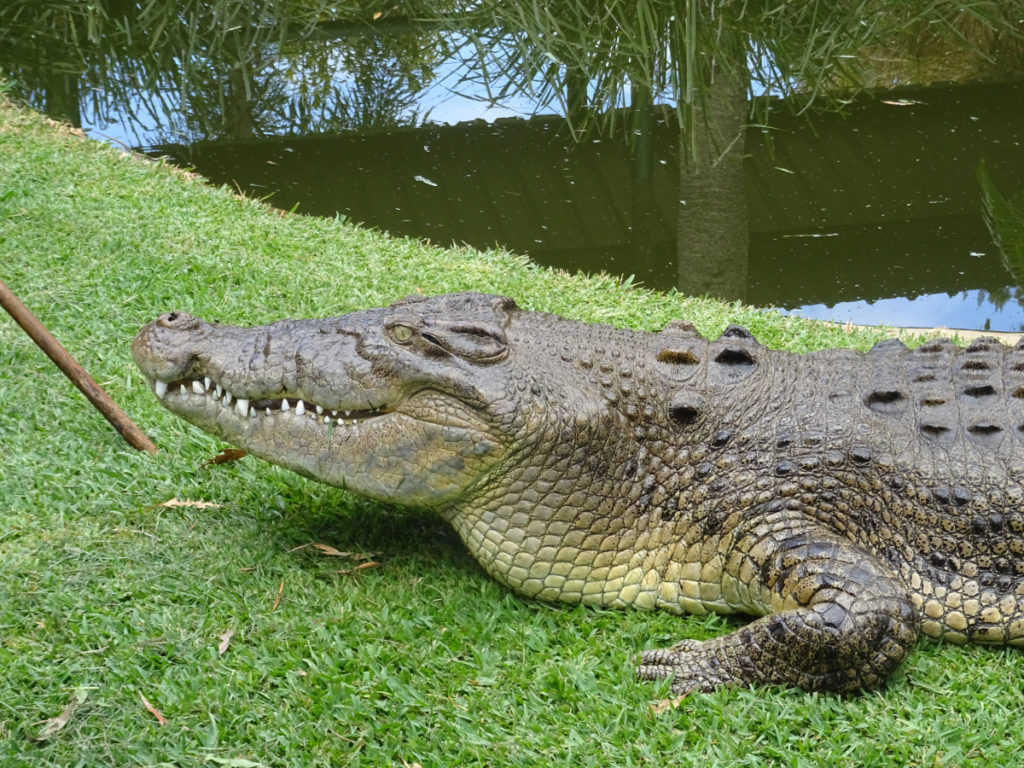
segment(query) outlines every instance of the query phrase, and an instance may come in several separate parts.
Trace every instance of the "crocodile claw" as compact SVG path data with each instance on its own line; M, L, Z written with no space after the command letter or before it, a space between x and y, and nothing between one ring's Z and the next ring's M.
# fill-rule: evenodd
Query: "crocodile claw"
M668 649L656 649L644 651L640 654L639 663L636 669L637 679L645 681L655 681L672 678L671 692L677 695L697 691L711 691L721 687L739 682L721 670L715 662L715 657L704 642L685 638Z

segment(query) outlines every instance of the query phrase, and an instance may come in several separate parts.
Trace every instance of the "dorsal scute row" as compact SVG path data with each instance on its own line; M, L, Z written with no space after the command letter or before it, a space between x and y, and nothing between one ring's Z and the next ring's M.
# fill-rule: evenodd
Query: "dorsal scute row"
M867 355L870 371L863 396L864 406L877 413L895 417L908 417L913 412L921 436L936 445L949 445L960 439L990 450L1000 450L1006 440L1024 440L1024 343L1008 348L994 337L980 337L964 348L959 348L948 339L934 339L911 351L896 339L879 342Z
M861 404L870 411L888 418L914 420L917 432L926 442L937 446L951 445L960 439L987 450L999 451L1007 440L1024 442L1024 340L1010 349L994 337L980 337L962 349L948 339L934 339L910 351L898 338L880 341L864 356L841 356L838 350L813 354L819 364L865 366L860 376L851 370L851 377L859 381ZM703 339L691 323L673 322L654 338L654 366L670 385L691 381L715 390L751 380L774 353L758 344L749 331L740 326L729 326L716 340Z

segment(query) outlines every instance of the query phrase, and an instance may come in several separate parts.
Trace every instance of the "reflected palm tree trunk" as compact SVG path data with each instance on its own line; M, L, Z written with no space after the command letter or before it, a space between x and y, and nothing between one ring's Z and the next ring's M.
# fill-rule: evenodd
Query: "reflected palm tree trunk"
M223 118L226 130L228 136L234 139L244 139L255 135L252 107L247 86L248 76L246 69L248 63L241 59L231 63L226 86L226 95Z
M77 128L82 128L81 103L81 98L78 75L60 71L55 69L43 72L44 87L43 102L44 111L53 118L64 121Z
M747 85L719 69L713 73L701 96L694 104L692 134L681 136L677 254L678 289L692 295L705 294L730 300L745 298L748 269L749 230L744 171L744 137L747 112Z

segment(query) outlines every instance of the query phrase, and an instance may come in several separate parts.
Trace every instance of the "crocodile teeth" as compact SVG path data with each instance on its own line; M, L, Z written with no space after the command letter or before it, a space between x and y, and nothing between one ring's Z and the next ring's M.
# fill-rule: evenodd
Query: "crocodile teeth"
M180 382L179 391L183 397L190 393L210 396L225 408L231 408L241 417L255 418L259 412L269 417L274 415L276 411L269 405L259 409L252 405L251 399L246 397L238 397L208 376L201 379L191 379ZM335 424L357 430L361 417L380 414L386 412L381 406L371 406L361 411L354 411L350 409L330 409L315 403L309 403L299 398L281 398L279 406L280 411L295 411L296 417L308 413L318 419L322 417L324 424ZM163 399L169 391L169 383L155 378L152 385L154 392L159 399Z

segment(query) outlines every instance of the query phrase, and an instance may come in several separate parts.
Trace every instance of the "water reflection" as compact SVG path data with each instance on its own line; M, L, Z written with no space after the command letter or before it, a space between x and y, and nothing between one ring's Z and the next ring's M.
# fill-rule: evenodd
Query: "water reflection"
M16 67L0 52L0 62L22 82L24 96L94 131L134 144L150 144L215 181L239 186L281 207L311 214L343 215L368 225L445 244L503 245L552 266L629 275L652 287L699 291L699 277L677 268L679 138L671 120L651 128L647 174L637 174L635 159L622 141L595 140L575 145L559 120L493 120L534 110L528 98L498 113L484 96L452 95L453 80L464 56L465 39L455 35L354 36L338 41L314 40L301 43L245 18L218 20L215 33L227 54L188 68L165 52L190 40L129 42L111 31L109 42L125 49L81 51L77 66L54 66L52 58L27 45ZM1024 325L1024 312L982 220L974 168L987 154L993 178L1011 193L1024 177L1024 87L1011 85L936 89L851 107L844 117L821 117L813 124L780 116L773 118L771 140L757 128L748 129L746 171L751 235L747 271L729 270L732 294L754 303L857 322L1017 330ZM155 15L166 3L126 5ZM481 116L493 122L439 126ZM162 51L160 62L145 51Z
M422 104L417 97L425 84L436 80L436 66L454 53L443 34L351 35L342 42L312 35L322 19L339 11L326 0L253 0L186 0L180 2L105 0L89 4L71 0L0 5L0 75L13 83L16 94L49 114L131 145L347 130L371 130L419 123Z
M926 302L903 299L916 325L943 325L1018 330L1024 318L1009 302L996 303L1013 280L1003 266L981 214L974 164L982 153L993 153L992 170L1011 189L1024 167L1019 131L1024 123L1024 87L1011 85L930 90L928 103L887 116L895 108L870 103L841 119L818 120L814 126L780 117L770 141L756 128L747 137L751 242L745 298L752 303L827 315L830 306L846 321L897 324L892 298L937 295L946 299ZM634 276L646 285L664 289L679 286L675 263L676 189L678 150L672 125L656 125L652 133L652 174L644 183L634 177L631 155L620 142L594 140L577 145L565 134L558 119L501 121L447 127L428 125L410 130L241 142L216 142L158 148L219 182L244 185L283 208L321 215L342 215L395 233L487 247L500 243L548 265ZM975 306L980 296L986 307L981 318Z
M1002 288L995 294L1012 295L1012 301L1004 301L1000 297L983 290L964 291L957 294L936 293L904 298L882 299L873 302L863 301L840 302L832 306L821 304L809 304L785 313L844 323L861 324L864 317L884 317L886 325L894 327L927 328L939 327L1002 331L1024 331L1024 301L1018 288Z

